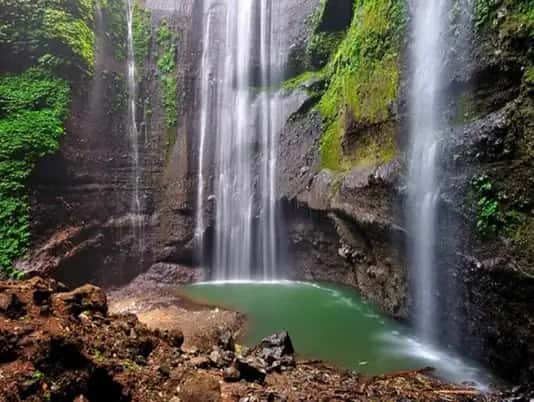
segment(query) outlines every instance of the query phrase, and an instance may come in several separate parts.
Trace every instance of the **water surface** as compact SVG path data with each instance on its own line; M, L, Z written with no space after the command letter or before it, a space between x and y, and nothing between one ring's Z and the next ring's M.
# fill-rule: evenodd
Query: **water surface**
M249 319L249 324L242 342L247 345L253 345L272 333L285 330L289 332L297 353L302 357L315 358L331 362L346 368L373 375L431 366L436 368L439 374L452 381L475 381L481 375L478 369L462 360L419 342L405 326L383 315L371 304L365 301L352 289L336 285L295 282L216 282L190 285L183 291L194 300L231 308L246 314Z

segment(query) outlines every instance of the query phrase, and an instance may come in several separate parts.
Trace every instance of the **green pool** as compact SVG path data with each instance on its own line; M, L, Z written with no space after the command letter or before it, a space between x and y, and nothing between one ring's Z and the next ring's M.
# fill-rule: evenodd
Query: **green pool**
M336 285L298 282L216 282L191 285L183 289L186 295L197 301L230 308L246 314L249 319L249 325L242 342L247 345L253 345L266 336L278 331L287 330L300 357L321 359L367 374L378 374L430 366L435 367L442 376L452 380L476 380L480 370L458 358L420 343L405 326L383 315L372 305L362 300L354 290Z

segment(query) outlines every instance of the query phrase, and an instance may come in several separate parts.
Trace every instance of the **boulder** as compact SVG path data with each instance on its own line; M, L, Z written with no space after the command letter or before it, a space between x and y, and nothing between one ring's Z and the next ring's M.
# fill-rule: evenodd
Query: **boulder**
M68 314L78 316L81 312L88 311L94 313L98 312L106 315L108 310L106 294L99 288L92 285L85 285L68 292L54 294L52 298L52 303L54 311L60 314Z
M266 372L264 368L264 363L258 359L253 357L246 358L236 358L233 364L233 368L240 373L240 378L246 381L251 382L256 382L263 383L266 376Z
M272 369L276 367L287 366L294 366L294 349L290 338L288 332L280 332L282 333L275 334L262 340L260 344L254 349L254 354L267 363L268 369Z

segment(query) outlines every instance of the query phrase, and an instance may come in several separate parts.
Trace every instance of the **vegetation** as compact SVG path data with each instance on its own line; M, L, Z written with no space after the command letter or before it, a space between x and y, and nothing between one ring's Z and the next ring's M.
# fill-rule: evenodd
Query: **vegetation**
M500 211L500 205L493 185L487 175L482 175L473 177L472 185L478 199L476 204L477 206L477 218L476 225L477 229L482 235L487 236L496 234L500 226L504 224L504 220Z
M143 68L144 61L148 58L152 36L151 29L151 15L150 11L143 8L136 1L134 5L132 28L134 52L136 63L139 68Z
M499 2L492 0L475 0L475 9L474 16L476 28L481 31L487 28L498 28L504 31L520 28L525 30L530 38L534 37L534 0L504 0ZM501 14L497 11L506 10Z
M157 64L159 71L159 80L165 114L165 121L168 128L177 127L177 85L176 62L176 49L177 35L169 26L167 21L163 20L156 33L156 40L158 47L158 55Z
M0 268L11 275L15 273L11 266L14 259L24 252L28 245L30 236L29 229L29 207L25 184L37 160L56 151L59 147L59 139L64 130L63 123L66 116L70 99L70 90L66 81L54 77L49 73L37 67L20 74L7 74L0 77Z
M383 135L375 135L362 139L364 146L356 147L356 151L344 150L343 143L348 124L353 120L359 126L367 127L386 123L390 116L390 108L397 96L400 76L398 66L402 34L406 24L406 4L400 0L354 0L355 13L352 23L340 44L331 55L328 63L321 72L326 82L325 90L318 104L318 109L322 115L325 128L321 142L322 167L334 170L345 170L357 164L366 164L371 160L384 162L391 159L395 153L392 129L386 127ZM336 42L330 39L327 47ZM384 143L388 145L382 153ZM329 53L325 50L323 54Z
M37 62L50 68L54 68L63 72L74 69L87 73L92 71L94 60L94 31L93 31L95 4L93 0L0 0L0 8L2 12L0 19L0 44L3 54L8 54L12 57L2 62L24 63L27 67Z
M106 22L105 27L107 39L111 41L114 56L117 61L125 61L127 58L127 25L125 4L123 1L109 0L99 0L99 4Z

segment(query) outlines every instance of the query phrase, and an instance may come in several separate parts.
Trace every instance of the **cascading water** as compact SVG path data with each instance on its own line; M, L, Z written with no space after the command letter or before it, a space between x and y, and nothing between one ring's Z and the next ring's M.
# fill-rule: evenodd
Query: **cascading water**
M133 163L132 169L133 173L133 192L130 210L130 215L135 232L134 234L138 239L141 246L143 242L143 237L142 233L143 227L143 221L141 211L140 188L139 142L139 134L136 117L137 115L136 105L137 91L135 54L133 42L133 24L134 0L128 0L126 5L127 9L126 17L127 23L127 72L128 114L127 125L129 137L131 144Z
M445 32L448 13L448 0L421 0L412 2L414 44L411 55L412 84L410 102L410 117L411 145L409 171L409 179L408 220L413 238L410 248L410 262L412 269L414 286L415 318L418 331L425 338L432 339L435 327L436 305L434 294L436 289L436 234L437 206L440 192L437 177L437 161L440 143L439 133L441 128L440 118L441 100L439 95L443 72L443 57L445 49Z
M270 89L277 80L281 65L280 38L273 34L272 24L276 7L271 0L216 1L208 0L205 5L205 24L201 70L200 97L200 122L196 236L201 248L206 227L205 208L208 170L213 169L213 180L214 196L207 197L215 200L214 245L212 266L214 278L219 280L238 279L271 279L277 276L276 268L278 264L277 248L276 173L277 136L279 128L279 96ZM207 143L214 143L215 151L211 156ZM214 159L214 167L206 166L209 159ZM217 26L222 26L223 30L215 31Z

